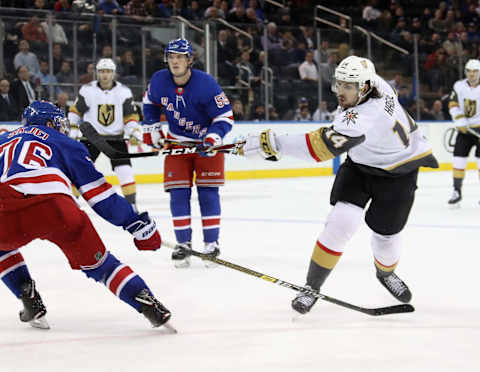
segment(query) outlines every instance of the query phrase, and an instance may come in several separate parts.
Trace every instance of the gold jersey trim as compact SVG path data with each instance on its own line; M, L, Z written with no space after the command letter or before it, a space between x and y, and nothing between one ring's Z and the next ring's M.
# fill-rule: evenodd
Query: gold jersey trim
M325 128L321 128L311 132L307 134L307 144L310 151L314 157L318 161L323 161L331 159L335 157L328 149L322 137L322 134Z
M432 155L432 151L430 148L430 150L401 162L389 167L385 168L385 170L390 171L398 167L411 162L421 159L430 155Z

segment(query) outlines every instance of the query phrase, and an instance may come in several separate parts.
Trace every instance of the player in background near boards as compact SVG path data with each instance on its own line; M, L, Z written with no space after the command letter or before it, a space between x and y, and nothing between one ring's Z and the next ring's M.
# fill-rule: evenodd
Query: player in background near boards
M165 50L165 60L168 64L168 68L155 72L151 79L143 100L144 122L144 142L156 146L160 146L162 131L160 116L163 108L168 124L167 138L182 141L198 141L205 149L222 144L223 138L231 129L234 121L229 100L212 76L199 70L191 68L193 61L193 49L189 41L181 38L169 42ZM170 195L170 206L176 238L178 245L172 256L176 267L188 267L190 263L183 247L191 247L192 234L191 223L191 191L194 173L202 218L204 245L204 253L216 256L220 253L219 238L221 211L219 189L225 182L224 167L224 154L211 152L179 155L166 155L164 166L164 188Z
M68 117L72 126L70 136L74 139L81 140L87 147L93 162L97 159L101 151L90 142L82 138L79 125L82 120L91 123L99 135L105 136L106 139L113 140L112 145L119 151L128 152L127 145L124 141L124 136L129 139L130 144L135 145L141 144L143 137L142 128L140 124L136 106L133 101L132 92L128 87L115 80L116 64L109 58L99 59L96 67L97 79L81 87L77 98L72 106L70 106ZM111 160L112 170L116 173L124 196L136 210L136 184L130 158Z
M69 123L62 110L47 101L35 101L23 111L23 127L0 135L0 230L0 278L13 294L23 302L24 308L20 313L20 320L39 328L49 329L45 316L47 311L20 251L21 247L38 238L48 240L58 246L66 256L72 269L81 270L86 276L104 284L112 293L141 313L156 327L168 321L171 314L154 296L141 277L107 250L86 213L79 209L71 193L71 185L75 186L96 213L114 225L119 226L133 235L136 247L140 250L155 250L161 247L161 238L155 223L146 212L139 215L125 199L114 192L112 187L95 168L84 145L68 137Z
M473 147L476 147L475 155L479 169L479 178L480 176L480 82L480 61L475 59L470 59L465 66L465 72L466 78L458 81L454 85L450 96L449 111L457 132L453 154L453 193L447 204L454 206L459 206L462 198L462 186L469 153Z
M331 191L330 203L333 207L328 217L324 228L317 239L307 274L306 286L318 291L343 254L346 245L361 224L365 208L370 201L364 220L373 232L371 241L377 278L394 297L402 302L410 302L412 295L407 286L394 272L399 260L401 248L400 233L405 225L414 200L419 166L438 168L438 164L432 153L431 148L413 120L399 103L394 90L375 71L373 63L365 58L350 56L343 60L335 70L333 89L337 96L339 106L331 126L322 128L306 134L290 135L275 135L270 129L257 136L249 136L242 150L245 155L260 153L268 160L278 160L281 154L290 155L306 160L325 161L347 151L347 158L340 167ZM317 300L314 296L300 292L292 301L292 308L302 314L308 312Z

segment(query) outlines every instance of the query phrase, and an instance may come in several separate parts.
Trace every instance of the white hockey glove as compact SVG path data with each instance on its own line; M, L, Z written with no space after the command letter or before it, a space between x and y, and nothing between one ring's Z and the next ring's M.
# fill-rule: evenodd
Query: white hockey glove
M126 125L124 130L125 134L128 139L130 144L134 146L140 145L143 141L143 132L142 127L138 122L132 121Z
M82 136L82 134L79 127L77 126L72 125L70 128L68 135L71 138L78 141Z
M278 161L281 157L280 148L276 140L276 136L274 132L268 129L257 135L248 135L245 143L238 153L248 157L254 155L258 153L267 160Z
M218 134L214 133L211 133L206 135L203 141L202 147L202 151L198 153L202 156L211 157L215 156L217 152L215 151L209 151L212 147L219 146L222 144L222 139Z
M163 140L165 136L162 129L162 124L159 122L151 124L143 124L143 141L144 143L156 148L163 148L164 144Z

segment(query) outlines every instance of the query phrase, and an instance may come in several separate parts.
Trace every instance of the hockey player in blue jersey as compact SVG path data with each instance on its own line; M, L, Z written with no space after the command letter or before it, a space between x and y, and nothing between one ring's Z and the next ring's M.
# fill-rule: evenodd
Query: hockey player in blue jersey
M115 193L111 186L95 168L84 145L68 137L69 123L62 110L47 101L34 101L23 113L23 126L0 136L0 278L13 294L23 302L24 308L20 313L20 320L39 328L49 328L45 318L46 309L19 249L37 238L49 240L60 248L67 258L72 269L81 270L90 278L102 283L118 297L141 313L156 327L166 323L170 317L170 312L157 300L141 277L107 250L88 217L77 205L72 195L71 186L75 186L95 212L114 225L120 226L133 235L135 244L139 250L155 250L161 247L161 238L155 223L146 212L138 215L127 200Z
M189 41L181 38L169 42L165 50L165 60L168 64L168 68L156 72L152 77L143 101L144 117L144 142L156 146L161 146L162 133L160 118L163 108L168 124L167 137L180 141L198 141L205 149L222 144L223 138L231 129L233 124L233 115L229 100L213 77L199 70L191 68L193 61L193 49ZM191 225L191 193L194 172L202 218L204 245L204 253L216 256L220 253L218 242L221 210L220 206L219 189L224 183L224 153L200 154L166 155L164 166L164 188L170 195L170 206L178 246L172 255L176 267L188 267L190 263L183 248L191 247L192 232Z

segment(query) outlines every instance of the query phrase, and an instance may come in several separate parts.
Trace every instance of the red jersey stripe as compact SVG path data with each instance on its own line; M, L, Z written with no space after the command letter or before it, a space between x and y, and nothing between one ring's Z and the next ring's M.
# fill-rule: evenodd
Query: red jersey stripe
M125 266L115 274L114 278L110 281L109 287L110 291L116 294L118 287L122 284L123 280L133 273L133 271L130 267L126 266Z
M112 187L109 183L105 182L105 183L82 194L82 195L86 201L87 199L87 201L94 197L111 188Z

